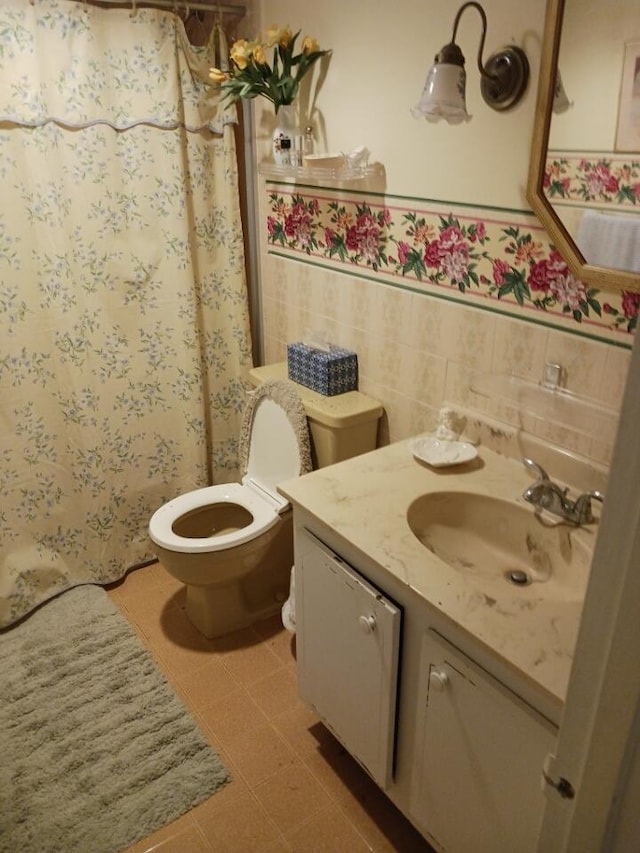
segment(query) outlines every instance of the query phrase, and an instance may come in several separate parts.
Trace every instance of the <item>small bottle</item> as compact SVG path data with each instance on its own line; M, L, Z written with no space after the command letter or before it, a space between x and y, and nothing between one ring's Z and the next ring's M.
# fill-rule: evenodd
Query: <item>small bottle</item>
M309 125L306 126L304 135L303 152L304 155L310 155L314 153L314 146L313 127Z

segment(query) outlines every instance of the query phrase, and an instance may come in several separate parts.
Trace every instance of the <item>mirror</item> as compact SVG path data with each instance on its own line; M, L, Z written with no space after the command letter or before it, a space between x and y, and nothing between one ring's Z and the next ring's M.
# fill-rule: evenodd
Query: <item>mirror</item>
M585 284L611 291L640 291L640 196L635 196L640 179L624 173L631 191L626 199L621 170L632 164L640 170L640 23L636 0L548 0L528 185L528 201L572 271ZM588 171L603 163L610 163L611 185L600 188L583 184L570 174L572 166ZM567 96L553 104L559 69Z

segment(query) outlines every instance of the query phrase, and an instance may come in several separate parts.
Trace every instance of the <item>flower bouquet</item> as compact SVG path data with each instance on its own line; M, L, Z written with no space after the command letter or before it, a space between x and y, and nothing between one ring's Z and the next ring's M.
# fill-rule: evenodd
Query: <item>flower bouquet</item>
M304 36L299 53L294 52L300 31L293 34L289 26L282 27L274 25L267 30L265 39L253 41L239 40L234 43L230 51L231 70L226 72L216 68L210 68L209 78L216 84L220 85L225 95L233 101L261 96L272 102L277 113L280 107L292 104L298 92L301 80L318 59L330 53L330 50L320 50L317 40L310 36ZM273 48L272 63L268 61L267 52Z

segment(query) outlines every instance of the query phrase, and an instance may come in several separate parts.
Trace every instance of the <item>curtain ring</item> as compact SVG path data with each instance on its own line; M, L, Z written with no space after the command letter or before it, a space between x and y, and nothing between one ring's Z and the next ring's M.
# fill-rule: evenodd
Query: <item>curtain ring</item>
M135 18L137 14L137 0L131 0L132 9L131 10L130 14L130 18Z

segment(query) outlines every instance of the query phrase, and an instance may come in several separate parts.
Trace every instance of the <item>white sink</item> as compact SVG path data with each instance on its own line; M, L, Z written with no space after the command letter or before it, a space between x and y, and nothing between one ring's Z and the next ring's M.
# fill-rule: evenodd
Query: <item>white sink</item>
M441 491L427 494L413 501L406 514L410 529L424 546L446 564L464 574L491 593L509 593L543 599L573 601L581 600L585 594L592 554L588 536L574 526L557 519L535 514L533 509L503 500L467 492Z

